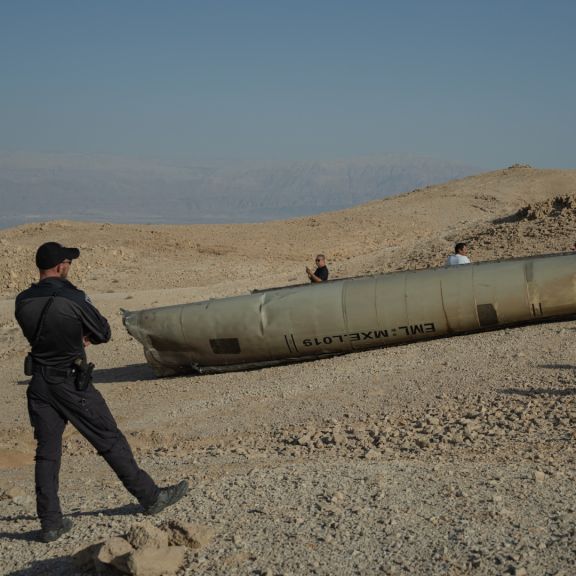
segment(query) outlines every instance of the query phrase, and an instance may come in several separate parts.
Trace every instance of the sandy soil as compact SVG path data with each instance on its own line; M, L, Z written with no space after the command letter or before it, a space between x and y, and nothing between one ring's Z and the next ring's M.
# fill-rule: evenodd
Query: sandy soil
M446 574L573 575L576 562L576 465L574 441L576 418L576 322L571 320L438 340L251 372L157 379L145 362L140 345L128 336L121 323L120 308L137 309L245 293L251 289L305 282L304 268L318 252L325 252L334 278L440 265L456 240L468 241L473 261L571 250L576 240L576 171L537 170L526 166L516 166L341 211L290 221L245 225L155 226L54 222L0 231L0 384L4 406L0 413L0 572L7 574L80 574L71 557L77 550L126 531L141 514L108 467L73 429L67 430L61 478L63 510L75 520L74 530L53 544L38 544L33 482L34 442L27 417L22 362L27 346L13 317L14 295L34 280L33 253L42 241L55 240L82 248L69 279L87 291L112 324L113 340L89 351L97 367L96 382L130 441L139 462L161 485L189 478L190 496L152 521L158 524L169 519L199 523L215 529L211 544L188 554L181 574Z

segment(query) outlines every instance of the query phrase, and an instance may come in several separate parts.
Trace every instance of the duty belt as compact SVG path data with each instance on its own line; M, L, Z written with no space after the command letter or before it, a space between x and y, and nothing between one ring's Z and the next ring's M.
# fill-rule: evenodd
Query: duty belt
M35 363L33 369L33 374L39 374L47 377L58 378L66 378L74 374L75 374L75 367L73 366L66 368L58 368L39 364Z

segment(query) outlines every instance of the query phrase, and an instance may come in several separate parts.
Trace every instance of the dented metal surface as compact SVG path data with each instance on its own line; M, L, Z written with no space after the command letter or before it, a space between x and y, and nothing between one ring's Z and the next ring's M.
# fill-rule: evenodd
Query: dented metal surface
M497 261L352 278L266 290L247 295L124 313L124 323L129 333L143 344L146 358L159 376L193 372L204 373L268 366L455 334L496 328L576 314L576 252Z

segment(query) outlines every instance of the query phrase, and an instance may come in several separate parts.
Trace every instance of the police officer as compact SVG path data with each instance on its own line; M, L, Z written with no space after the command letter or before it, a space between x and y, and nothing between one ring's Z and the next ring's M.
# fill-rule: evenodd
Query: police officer
M77 248L67 248L55 242L48 242L39 247L36 254L36 262L41 280L19 294L16 299L16 318L32 349L26 360L25 371L32 377L27 390L28 410L36 441L35 476L37 511L41 524L40 541L53 542L73 527L70 518L63 518L58 495L59 473L62 450L62 435L69 420L108 463L129 492L138 500L147 514L155 514L182 498L187 492L188 486L186 481L160 489L149 475L137 465L128 442L119 429L104 399L92 384L90 375L92 366L86 363L85 347L90 344L101 344L109 341L111 334L109 323L92 304L88 297L66 279L73 261L81 254Z

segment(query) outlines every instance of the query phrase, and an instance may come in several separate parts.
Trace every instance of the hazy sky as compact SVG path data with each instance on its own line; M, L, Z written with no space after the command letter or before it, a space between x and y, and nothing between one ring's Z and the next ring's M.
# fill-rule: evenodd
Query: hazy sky
M540 167L576 167L576 0L145 0L0 0L0 151L47 151L183 157L198 159L315 160L411 152L495 169L518 162Z

